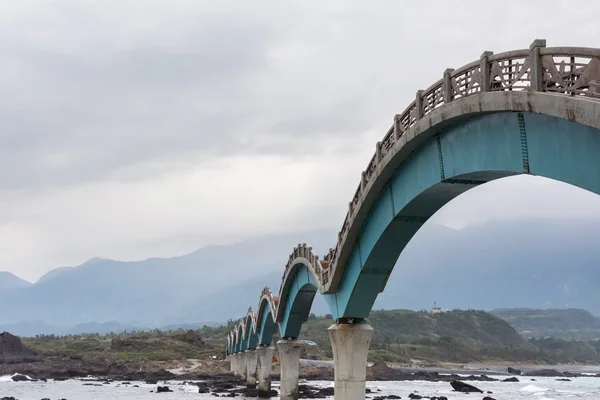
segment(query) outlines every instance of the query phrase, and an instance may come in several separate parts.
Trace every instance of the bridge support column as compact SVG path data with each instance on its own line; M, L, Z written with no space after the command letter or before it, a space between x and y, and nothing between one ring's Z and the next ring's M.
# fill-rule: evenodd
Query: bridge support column
M258 357L258 397L269 397L271 389L271 381L272 361L273 355L275 348L268 346L260 346L256 349Z
M300 355L302 348L302 342L299 340L281 340L277 342L280 358L280 400L298 400L299 362Z
M367 322L349 323L345 321L331 325L328 329L334 357L334 384L335 388L334 397L335 400L364 400L365 396L366 382L366 367L368 351L373 333L373 329Z
M239 354L237 353L235 353L230 356L231 358L231 365L234 376L238 377L240 375L239 366Z
M247 375L246 355L245 352L240 352L239 354L238 352L239 368L239 378L246 381Z
M246 379L247 386L256 386L257 382L257 369L258 365L257 364L258 360L257 355L257 351L253 349L254 350L246 350L244 354L246 365L247 376Z

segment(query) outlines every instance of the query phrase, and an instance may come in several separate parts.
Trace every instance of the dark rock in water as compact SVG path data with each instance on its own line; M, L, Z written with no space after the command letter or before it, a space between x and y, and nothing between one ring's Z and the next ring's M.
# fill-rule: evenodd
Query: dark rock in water
M173 392L168 386L158 386L156 390L156 393Z
M150 379L149 379L145 381L146 384L150 384L153 385L158 383L158 380Z
M475 392L483 393L484 392L480 389L473 386L460 381L454 381L450 382L451 385L455 391L466 393Z
M0 400L19 400L15 398L11 396L12 397L2 397Z
M430 400L447 400L449 399L445 396L433 396L435 397L431 397Z
M552 377L560 377L564 375L560 372L556 370L552 369L541 369L543 370L538 370L527 372L523 375L531 376Z
M521 370L510 367L508 367L507 370L509 374L520 375L521 375Z
M20 374L17 374L13 376L12 375L11 379L16 382L27 381L31 381L31 379L24 375Z
M571 379L565 378L558 378L554 380L558 381L571 381Z
M508 378L501 381L503 382L519 382L518 378L514 377L510 377L512 378Z
M417 394L411 393L407 396L411 399L418 400L419 400L423 398L423 396Z
M482 399L483 400L497 400L491 397L487 396Z
M258 390L258 394L257 392L259 398L265 398L278 397L278 393L276 390L272 389L270 391L266 391Z

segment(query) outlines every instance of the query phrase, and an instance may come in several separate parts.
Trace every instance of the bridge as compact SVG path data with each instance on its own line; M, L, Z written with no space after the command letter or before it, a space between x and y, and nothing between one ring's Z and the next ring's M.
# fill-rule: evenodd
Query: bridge
M248 385L258 385L260 393L269 392L274 334L277 329L281 338L276 344L280 358L280 399L298 399L299 360L302 344L298 339L302 323L307 320L314 297L318 291L324 297L335 320L328 330L334 357L335 399L364 399L367 355L373 331L367 319L378 294L383 291L401 252L421 226L437 211L451 200L470 189L493 180L520 174L538 175L565 182L600 194L600 49L573 47L546 47L546 40L535 40L528 49L510 51L497 54L487 51L477 60L456 69L447 69L439 80L426 89L417 91L414 101L400 114L395 115L392 125L375 148L375 152L361 176L359 185L351 201L335 245L322 259L305 243L295 247L287 260L278 294L274 296L268 288L263 288L256 311L251 308L228 335L227 351L233 373L247 380Z

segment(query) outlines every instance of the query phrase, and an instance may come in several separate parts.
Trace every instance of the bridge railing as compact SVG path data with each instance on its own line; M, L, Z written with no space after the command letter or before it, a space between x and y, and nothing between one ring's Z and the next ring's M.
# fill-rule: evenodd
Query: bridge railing
M330 266L327 277L323 281L326 291L329 287L331 275L335 274L337 263L348 233L370 183L376 176L378 167L401 137L421 119L443 105L459 99L483 92L510 91L543 91L572 96L584 96L595 99L600 99L600 49L573 47L546 48L546 40L535 40L528 49L504 52L497 54L486 50L479 59L456 69L448 69L443 73L443 77L428 88L417 92L414 100L402 113L395 116L393 125L387 132L382 141L377 143L376 151L362 174L360 183L353 197L338 236L336 247L330 250L324 259Z

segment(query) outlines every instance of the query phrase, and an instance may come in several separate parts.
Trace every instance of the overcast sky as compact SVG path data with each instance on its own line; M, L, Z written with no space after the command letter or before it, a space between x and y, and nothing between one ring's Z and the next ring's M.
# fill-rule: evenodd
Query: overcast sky
M598 46L600 3L585 1L504 1L498 4L480 1L292 1L153 1L149 0L57 1L2 0L0 8L0 267L32 281L53 267L78 264L94 256L128 260L185 253L207 244L232 242L255 235L339 227L365 165L393 119L414 98L415 92L438 80L447 67L457 67L478 58L484 50L502 51L528 47L534 38L546 38L549 45ZM457 228L472 222L515 215L570 216L564 205L577 204L577 213L600 215L600 204L595 195L548 181L519 179L479 188L442 211L437 220ZM482 208L482 198L493 202Z

